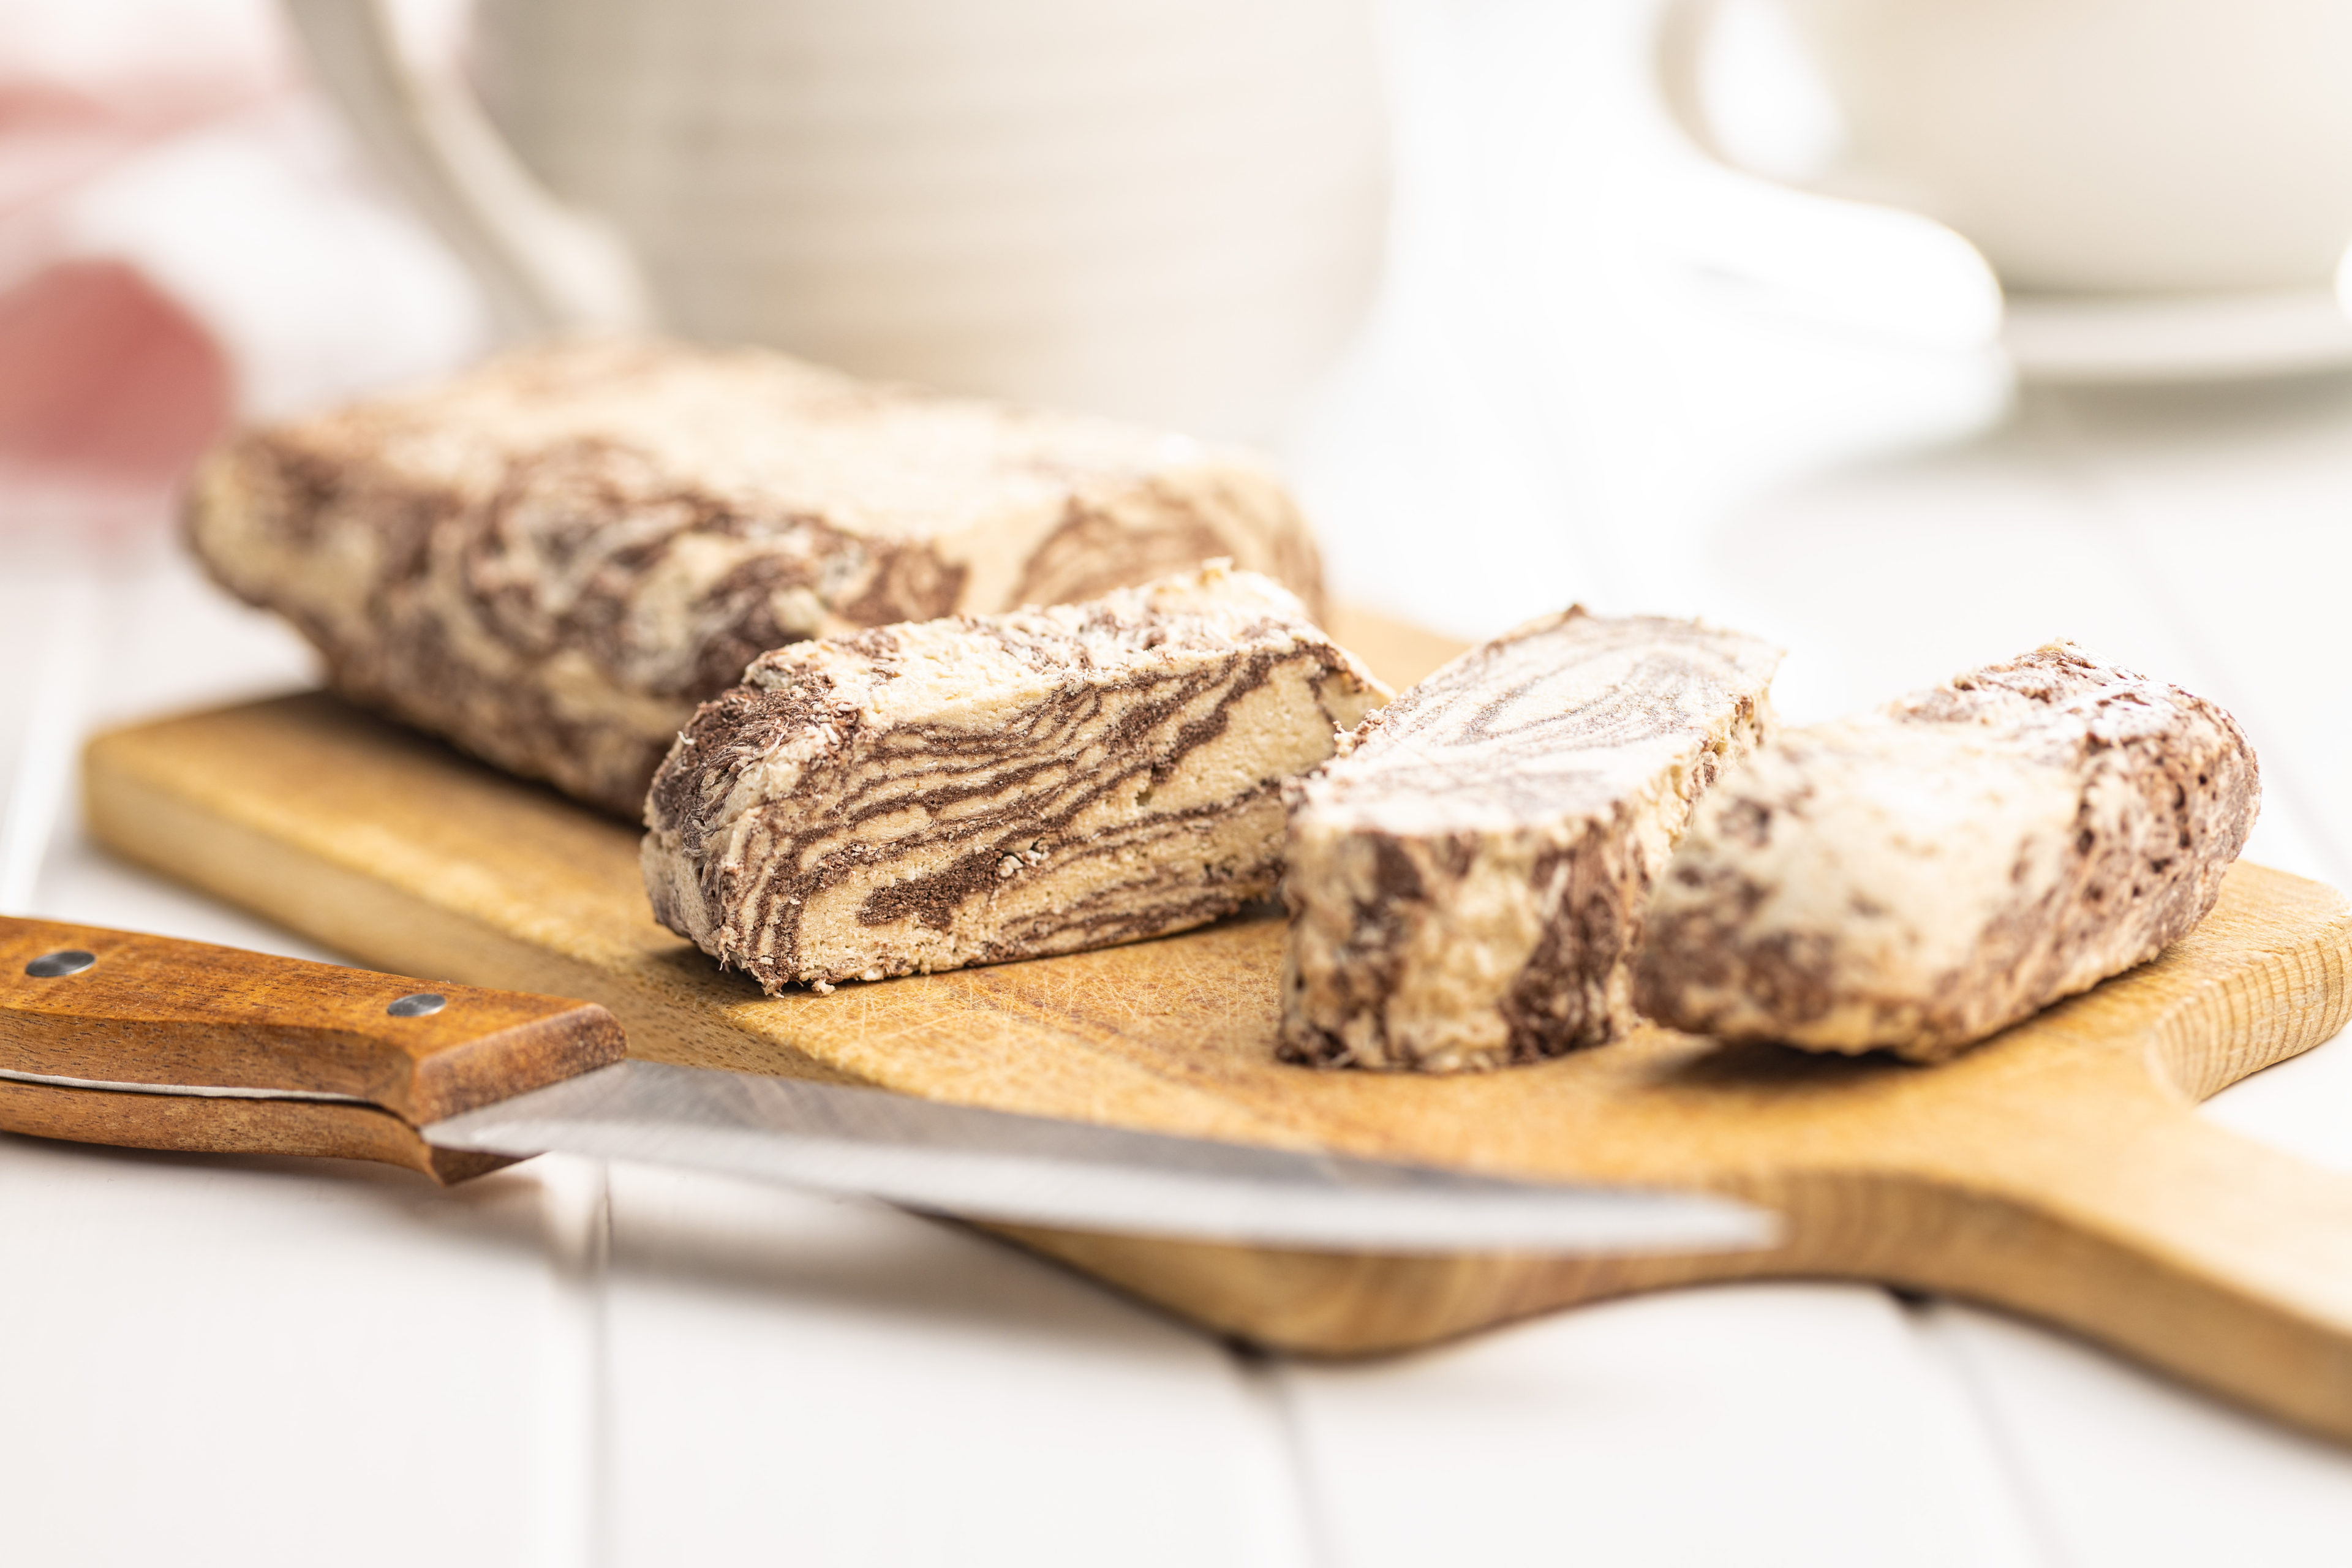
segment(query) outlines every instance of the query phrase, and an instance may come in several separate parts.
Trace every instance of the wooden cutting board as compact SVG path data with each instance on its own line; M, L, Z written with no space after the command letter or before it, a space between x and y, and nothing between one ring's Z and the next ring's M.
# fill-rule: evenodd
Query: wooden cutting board
M1191 1133L1523 1173L1706 1188L1749 1196L1784 1214L1782 1244L1747 1254L1606 1258L1347 1257L1026 1230L1015 1239L1213 1329L1290 1351L1345 1354L1404 1348L1573 1302L1701 1279L1800 1276L1862 1279L1978 1300L2064 1326L2304 1426L2352 1441L2352 1182L2232 1136L2193 1113L2197 1099L2333 1036L2352 1010L2352 911L2333 889L2258 867L2237 868L2213 916L2166 955L1936 1068L1733 1047L1657 1030L1545 1065L1449 1079L1312 1071L1273 1059L1281 922L1265 917L1096 953L770 998L651 921L636 877L637 832L316 693L135 726L94 740L86 759L89 822L114 850L299 931L372 966L415 976L592 998L620 1016L640 1057L882 1086L935 1099ZM1364 622L1341 628L1391 679L1412 679L1448 651L1440 640Z

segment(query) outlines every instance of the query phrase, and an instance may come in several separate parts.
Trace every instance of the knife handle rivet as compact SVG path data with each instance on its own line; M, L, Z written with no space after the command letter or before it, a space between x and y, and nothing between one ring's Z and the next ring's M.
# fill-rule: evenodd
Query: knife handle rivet
M83 950L60 950L39 956L26 964L24 972L26 975L37 978L52 978L67 976L79 973L92 966L97 961L96 954Z
M436 1014L446 1005L446 998L438 993L415 993L401 996L391 1003L385 1010L388 1015L398 1017L418 1017Z

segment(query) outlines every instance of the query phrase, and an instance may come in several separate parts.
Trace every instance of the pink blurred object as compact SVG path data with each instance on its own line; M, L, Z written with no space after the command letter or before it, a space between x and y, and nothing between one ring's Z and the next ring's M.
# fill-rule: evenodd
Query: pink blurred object
M0 0L0 531L121 531L167 518L173 487L201 449L234 418L271 416L463 363L487 343L483 306L464 270L355 164L338 126L300 81L282 24L270 0ZM449 0L415 0L409 30L454 37Z
M162 294L134 268L119 260L68 260L51 264L0 298L0 452L17 464L139 484L165 484L179 475L229 418L233 400L233 374L217 342L177 303Z

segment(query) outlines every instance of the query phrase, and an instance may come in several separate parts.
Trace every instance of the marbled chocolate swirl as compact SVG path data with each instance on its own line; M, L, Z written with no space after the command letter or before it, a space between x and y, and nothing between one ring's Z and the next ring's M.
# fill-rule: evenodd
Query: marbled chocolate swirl
M1283 1054L1314 1065L1451 1071L1529 1061L1613 1038L1633 1023L1625 963L1638 937L1651 889L1701 791L1762 737L1778 650L1745 635L1665 617L1598 617L1575 608L1521 628L1455 659L1368 721L1339 759L1292 786L1284 892L1293 918L1284 977Z
M1330 756L1338 729L1353 725L1387 693L1308 621L1298 600L1267 578L1218 566L1076 605L996 616L955 616L796 645L763 655L738 687L700 709L662 766L650 797L643 870L657 917L767 988L925 973L1115 943L1194 927L1270 894L1280 868L1283 782Z
M715 351L646 341L593 341L540 347L499 359L446 384L246 433L210 455L194 479L187 511L189 538L214 576L246 600L284 613L320 648L337 690L446 737L493 763L635 818L654 769L697 702L727 689L759 653L791 641L896 622L1080 598L1223 556L1281 579L1315 604L1320 581L1313 542L1285 489L1254 459L1150 430L866 383L760 350Z
M1785 731L1723 782L1702 806L1656 893L1636 986L1643 1011L1681 1029L1849 1053L1880 1047L1916 1060L1938 1060L2056 1000L2157 955L2210 910L2260 807L2257 761L2239 726L2218 705L2058 643L1958 678L1866 717Z

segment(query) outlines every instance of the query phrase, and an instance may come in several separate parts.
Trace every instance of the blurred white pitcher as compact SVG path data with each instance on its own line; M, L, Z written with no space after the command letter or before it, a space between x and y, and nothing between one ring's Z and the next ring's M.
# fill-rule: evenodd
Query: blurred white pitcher
M488 117L454 84L412 68L395 45L380 0L287 0L320 76L376 156L474 268L515 331L651 321L700 339L770 343L857 372L1231 434L1272 429L1347 339L1372 293L1385 224L1388 144L1369 0L478 0L472 55Z

